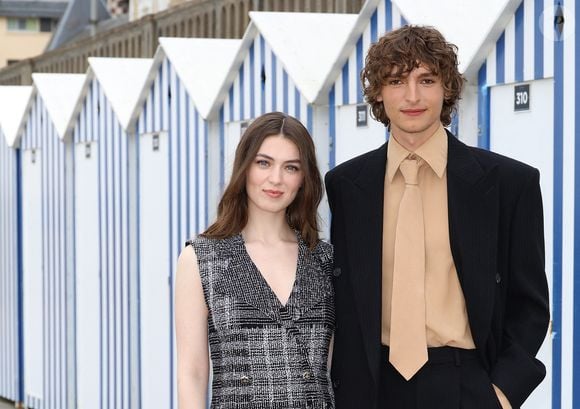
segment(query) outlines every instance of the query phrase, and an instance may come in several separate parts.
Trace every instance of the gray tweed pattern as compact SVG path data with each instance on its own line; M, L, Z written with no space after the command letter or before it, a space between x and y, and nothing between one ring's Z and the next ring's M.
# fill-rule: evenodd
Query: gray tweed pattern
M320 241L312 252L297 232L299 247L296 280L287 304L283 306L266 282L248 255L241 235L219 240L198 237L186 244L193 245L197 256L205 300L209 310L208 325L210 350L213 369L211 409L251 409L334 408L334 398L327 367L329 345L335 326L334 295L331 281L333 258L332 245Z

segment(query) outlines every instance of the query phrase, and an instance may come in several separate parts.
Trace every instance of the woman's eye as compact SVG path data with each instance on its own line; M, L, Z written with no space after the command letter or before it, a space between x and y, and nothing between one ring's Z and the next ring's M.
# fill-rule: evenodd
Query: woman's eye
M294 173L299 171L300 170L297 166L293 165L289 165L287 166L286 167L287 171L291 173Z
M267 168L269 166L269 162L265 160L257 160L256 163L259 167L263 168Z

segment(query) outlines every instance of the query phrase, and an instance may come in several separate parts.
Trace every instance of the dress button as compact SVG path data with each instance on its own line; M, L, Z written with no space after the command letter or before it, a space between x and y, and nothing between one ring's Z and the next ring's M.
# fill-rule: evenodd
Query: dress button
M341 268L339 267L335 268L334 267L333 274L335 277L339 277L341 274Z
M310 380L312 377L312 373L309 371L305 371L302 375L303 379L306 380Z
M250 383L250 377L246 375L242 375L240 378L240 381L242 385L249 385Z
M340 380L338 379L333 379L332 382L333 389L338 389L340 385Z
M496 273L495 279L497 284L499 284L501 281L501 275L498 273Z

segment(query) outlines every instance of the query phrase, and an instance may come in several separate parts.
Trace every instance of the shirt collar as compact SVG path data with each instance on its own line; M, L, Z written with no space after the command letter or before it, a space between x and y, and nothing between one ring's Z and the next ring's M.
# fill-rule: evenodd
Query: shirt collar
M413 153L427 163L439 178L443 177L447 165L448 143L447 135L443 126L441 124L434 134L422 145ZM395 138L391 137L387 147L387 176L391 183L400 165L400 163L412 153L397 142Z

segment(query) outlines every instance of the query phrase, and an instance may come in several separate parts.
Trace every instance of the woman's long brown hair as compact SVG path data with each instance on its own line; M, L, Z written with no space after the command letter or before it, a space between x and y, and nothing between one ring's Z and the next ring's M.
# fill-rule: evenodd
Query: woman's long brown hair
M314 144L312 138L305 127L297 119L280 112L273 112L262 115L252 122L242 136L235 153L232 175L219 203L218 208L217 220L201 235L206 237L222 239L240 233L247 223L248 219L248 199L246 189L246 179L249 168L255 159L259 149L266 138L272 136L281 135L294 143L298 149L304 178L303 184L293 201L286 210L287 221L290 227L300 232L302 237L310 248L314 248L318 241L318 224L317 209L323 195L323 185L317 165Z

